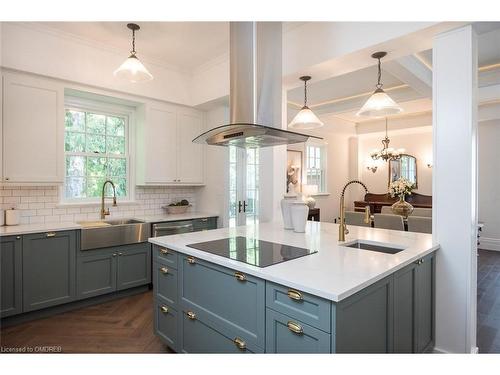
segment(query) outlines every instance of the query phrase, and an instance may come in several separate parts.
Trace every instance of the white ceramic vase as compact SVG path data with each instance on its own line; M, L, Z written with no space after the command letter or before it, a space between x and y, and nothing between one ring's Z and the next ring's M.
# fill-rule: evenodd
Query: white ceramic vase
M292 203L295 199L295 197L289 197L285 196L281 201L281 208L284 227L284 229L288 229L289 230L293 229L293 225L291 215L291 205Z
M306 223L309 211L309 208L306 203L298 201L300 202L293 202L291 206L291 215L293 227L294 232L301 233L305 232Z

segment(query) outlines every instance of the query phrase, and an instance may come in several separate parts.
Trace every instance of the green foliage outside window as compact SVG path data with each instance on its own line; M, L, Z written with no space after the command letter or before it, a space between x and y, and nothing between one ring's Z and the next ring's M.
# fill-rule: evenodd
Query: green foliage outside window
M87 198L100 197L102 185L106 179L112 180L116 186L118 196L127 196L127 164L128 156L126 152L126 118L119 116L100 114L79 110L67 109L65 116L65 135L66 169L65 197L70 199L75 198ZM107 194L112 193L108 190Z

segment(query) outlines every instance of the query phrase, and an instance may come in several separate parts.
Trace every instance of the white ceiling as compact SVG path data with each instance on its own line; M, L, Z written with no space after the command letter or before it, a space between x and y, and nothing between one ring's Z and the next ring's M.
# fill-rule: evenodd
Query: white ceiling
M138 56L148 57L183 70L191 70L196 67L227 52L229 48L229 22L137 22L141 28L136 34L136 48ZM131 49L131 32L126 26L127 22L39 22L40 25L92 42L122 50L125 56Z

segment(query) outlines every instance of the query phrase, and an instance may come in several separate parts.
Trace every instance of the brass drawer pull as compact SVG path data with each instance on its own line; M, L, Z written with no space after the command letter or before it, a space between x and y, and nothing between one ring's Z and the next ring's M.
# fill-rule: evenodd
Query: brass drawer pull
M194 320L196 319L196 315L195 313L191 311L187 311L186 314L187 315L189 319Z
M236 345L238 349L242 350L246 350L246 342L240 338L239 337L235 337L233 341L235 345Z
M170 254L169 250L165 248L160 248L159 250L162 254L166 255Z
M48 232L47 234L46 232L46 237L55 237L56 235L56 233L54 232Z
M246 277L243 273L239 272L235 272L234 275L234 276L238 281L242 281L242 282L246 281Z
M168 268L166 267L161 267L160 270L163 274L167 274L168 272Z
M195 258L191 256L188 256L187 258L187 262L190 264L195 264Z
M169 310L168 307L164 306L161 306L161 309L162 313L167 314Z
M303 334L303 330L302 326L294 322L290 321L288 321L287 324L288 329L294 333L299 335Z
M298 291L291 289L289 289L287 293L288 297L294 300L298 301L303 300L302 294Z
M203 222L207 222L208 220L208 218L202 218L201 221ZM235 340L236 340L236 339L235 338Z

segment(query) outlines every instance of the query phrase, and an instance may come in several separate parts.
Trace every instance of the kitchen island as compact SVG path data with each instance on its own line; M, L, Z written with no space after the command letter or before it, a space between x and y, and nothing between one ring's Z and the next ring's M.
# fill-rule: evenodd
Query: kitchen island
M344 244L338 244L338 224L308 222L305 234L282 229L280 223L268 223L253 227L246 226L153 238L153 282L155 289L155 331L171 349L180 352L257 352L280 353L300 352L304 353L387 352L422 352L432 349L434 337L434 288L435 252L439 246L433 244L431 235L352 226ZM187 246L196 243L243 236L250 241L260 240L309 250L314 253L266 267L258 267L235 259L238 255L229 251L228 258ZM346 247L356 240L362 240L365 245L391 246L391 253ZM246 255L250 264L259 256L258 248Z

